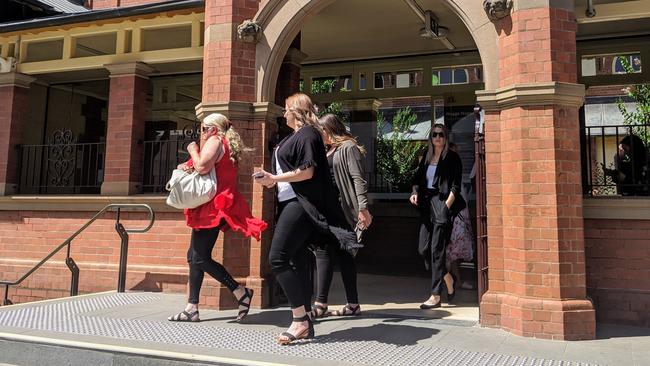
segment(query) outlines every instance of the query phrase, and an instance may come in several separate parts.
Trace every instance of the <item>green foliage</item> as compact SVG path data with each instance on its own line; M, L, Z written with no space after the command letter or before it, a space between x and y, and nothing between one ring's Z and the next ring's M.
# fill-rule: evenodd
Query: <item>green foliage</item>
M650 140L646 127L634 125L650 124L650 84L636 84L624 89L628 97L632 98L637 105L637 109L631 111L627 109L623 100L618 100L618 110L623 114L625 124L631 126L632 133L640 137L648 147ZM627 56L620 56L621 62L627 73L631 74L635 72ZM635 60L640 63L640 59Z
M398 111L392 121L391 133L388 137L384 137L382 133L386 128L386 121L382 114L378 114L377 126L379 133L376 149L376 162L377 170L390 185L392 190L400 192L406 192L410 191L410 186L415 173L416 173L418 156L425 146L425 144L419 141L412 141L407 138L413 125L417 123L417 115L408 107Z

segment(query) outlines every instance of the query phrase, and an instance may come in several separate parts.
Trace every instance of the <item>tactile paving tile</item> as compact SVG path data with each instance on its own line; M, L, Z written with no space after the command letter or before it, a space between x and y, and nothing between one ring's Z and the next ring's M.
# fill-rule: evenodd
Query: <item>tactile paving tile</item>
M23 307L11 310L0 311L0 326L7 326L84 335L101 336L124 339L242 351L374 365L459 365L514 366L588 366L583 363L550 360L520 356L467 351L431 346L393 344L370 340L348 340L341 338L322 336L294 347L278 346L274 339L277 335L273 332L248 329L244 326L235 328L195 323L175 323L164 320L156 321L132 319L121 319L98 316L89 316L83 314L93 311L129 305L160 301L160 296L149 294L127 293L116 293L33 306Z

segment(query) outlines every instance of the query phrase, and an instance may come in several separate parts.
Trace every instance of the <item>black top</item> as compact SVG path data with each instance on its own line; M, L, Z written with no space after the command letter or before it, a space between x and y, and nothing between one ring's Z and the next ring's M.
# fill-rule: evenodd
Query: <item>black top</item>
M358 247L355 234L349 226L338 203L338 199L331 176L324 144L320 132L312 126L304 126L299 130L284 138L279 144L274 153L284 173L298 169L304 170L310 167L314 167L314 176L310 179L290 183L300 203L314 224L324 242L331 244L331 239L336 238L341 248ZM275 174L275 167L273 163L271 173Z
M335 176L334 171L334 154L336 153L333 153L327 156L327 158L331 179L336 194L339 199L339 203L340 201L340 193L337 185L336 184Z
M426 197L431 198L431 195L438 195L441 200L446 200L451 192L454 192L455 200L450 211L453 214L458 212L467 205L461 195L462 171L462 163L458 154L452 150L448 150L446 156L439 161L437 167L433 182L433 190L427 189L427 179L426 174L429 163L426 160L426 154L420 161L416 175L415 175L413 184L418 186L418 208L423 218L428 218L430 214L430 208Z

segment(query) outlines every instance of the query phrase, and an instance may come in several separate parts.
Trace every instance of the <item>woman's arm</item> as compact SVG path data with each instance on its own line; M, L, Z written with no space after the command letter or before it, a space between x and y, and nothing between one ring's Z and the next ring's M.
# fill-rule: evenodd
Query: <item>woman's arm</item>
M207 174L221 157L219 154L222 149L222 144L220 139L215 136L208 138L201 151L195 142L190 143L187 148L193 162L193 167L200 175Z
M451 163L452 165L450 179L450 192L449 196L446 201L447 208L450 208L453 204L458 194L460 194L462 182L462 162L459 156L455 153L451 156L453 157Z
M368 190L368 184L365 178L364 170L360 152L357 145L344 147L341 152L344 156L348 173L353 180L356 197L358 202L359 210L366 210L368 202L367 194Z
M314 174L314 166L309 167L304 169L298 169L283 173L275 175L265 171L261 169L254 177L256 182L270 188L274 186L277 182L285 182L290 183L304 181L312 178Z

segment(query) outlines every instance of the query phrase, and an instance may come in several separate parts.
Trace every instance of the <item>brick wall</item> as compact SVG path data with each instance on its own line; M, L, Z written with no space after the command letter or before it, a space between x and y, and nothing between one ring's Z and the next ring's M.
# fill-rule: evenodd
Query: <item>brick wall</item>
M185 294L188 272L186 258L191 230L186 226L182 213L157 213L155 224L149 232L142 234L130 234L126 290L175 292ZM0 211L0 278L7 280L16 280L80 227L92 216L90 212ZM80 269L79 293L86 293L115 290L117 286L120 240L114 229L114 213L109 213L103 218L98 220L72 242L71 255ZM10 299L15 303L69 296L70 273L64 263L65 254L65 249L35 273L19 288L11 287ZM201 295L201 303L213 307L217 307L219 298L215 295L222 286L207 275ZM146 213L122 213L122 222L126 228L144 227L147 223ZM237 280L244 281L247 272L239 268L230 268ZM232 296L221 300L231 307L236 305ZM223 233L215 247L215 253L222 249Z
M626 324L641 326L650 326L650 220L623 220L601 219L585 219L585 244L587 275L587 290L595 305L598 322Z
M0 128L0 183L5 183L8 185L17 185L19 182L19 173L20 155L17 146L22 143L22 137L23 129L18 127L21 126L28 115L29 102L28 89L9 85L10 86L0 86Z

